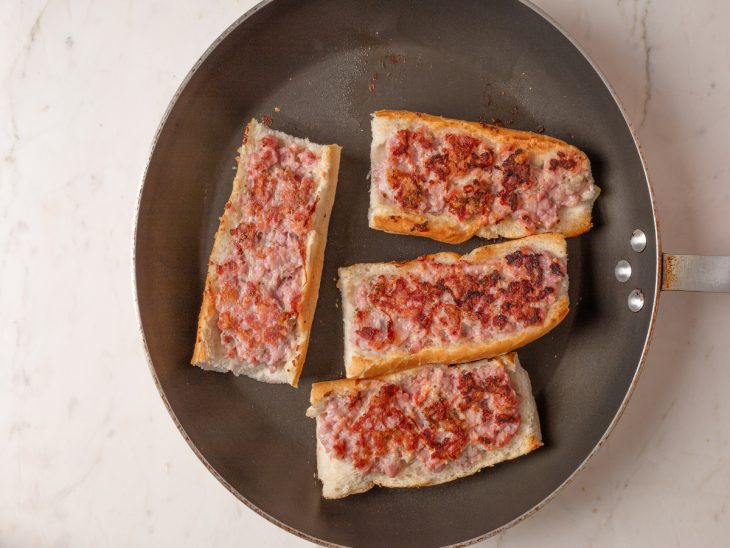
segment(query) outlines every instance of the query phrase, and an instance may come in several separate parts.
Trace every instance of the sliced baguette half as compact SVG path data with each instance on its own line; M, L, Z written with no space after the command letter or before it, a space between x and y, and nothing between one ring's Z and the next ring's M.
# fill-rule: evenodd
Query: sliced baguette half
M372 228L394 233L426 237L449 243L460 243L476 235L483 238L518 238L537 233L556 232L568 237L584 233L592 227L591 210L601 190L594 183L588 158L577 148L556 138L530 132L514 130L487 124L449 119L416 112L382 110L373 113L372 128L369 224ZM554 195L575 194L579 200L576 204L557 207L557 221L548 215L543 222L537 213L533 224L523 222L520 209L501 213L495 218L475 213L460 217L443 203L469 196L464 188L474 188L476 180L486 181L488 193L479 198L471 194L472 206L489 195L499 207L499 192L503 190L504 160L516 151L521 151L532 171L531 183L522 180L513 193L519 202L523 186L533 188L536 197L530 200L537 212L537 191L543 189L542 203L552 198L548 186L557 189ZM445 173L441 182L422 170L431 157L442 163L451 151L443 147L447 134L476 140L480 151L491 151L492 164L481 169L471 168ZM401 130L412 132L425 130L434 141L426 148L411 145L407 152L414 163L405 177L410 189L408 201L395 199L396 192L389 181L389 163L392 141ZM562 160L559 154L574 165L568 170L557 164L551 169L550 162ZM451 198L446 198L443 193L446 185L455 192ZM419 177L413 177L413 169L421 171ZM429 204L442 204L435 208Z
M198 322L197 334L191 363L204 369L245 375L268 383L288 383L296 387L306 356L313 317L317 301L330 215L335 195L341 148L337 145L321 145L274 130L252 119L245 130L232 191L219 225L210 258ZM307 176L313 179L314 205L309 229L295 236L301 239L305 255L302 268L294 274L290 272L271 272L272 276L286 277L291 274L296 276L294 285L300 293L296 322L287 335L292 342L281 358L270 364L255 364L230 353L224 346L216 301L220 289L218 267L236 257L236 241L233 231L243 223L256 220L244 216L241 204L254 183L247 175L247 163L250 156L255 153L262 139L268 136L273 137L280 147L294 147L301 151L310 151L317 157ZM254 261L238 257L238 261L250 269L255 267ZM269 326L258 324L254 328L264 331ZM264 290L257 285L256 292Z
M471 475L486 467L524 455L542 446L540 426L536 406L527 372L521 366L515 352L494 359L453 366L464 372L486 367L502 368L508 373L512 386L518 397L519 426L511 439L501 447L483 451L473 462L464 463L452 462L437 471L431 471L418 460L407 465L393 477L381 472L364 473L356 468L350 460L337 458L323 446L320 414L326 411L328 399L339 394L365 392L375 384L389 383L401 386L417 375L422 367L369 379L346 379L313 384L310 398L311 406L307 412L308 417L317 418L317 474L323 485L323 497L329 499L341 498L352 494L365 492L374 486L391 487L419 487L440 484ZM442 365L428 366L428 368L448 368Z
M366 263L340 268L338 285L341 292L344 330L344 360L347 378L361 378L390 373L411 367L436 363L460 363L497 356L517 349L539 338L559 324L569 312L566 238L559 234L541 234L521 239L480 247L463 256L449 252L438 253L403 262L377 263ZM366 312L373 309L371 302L358 308L358 296L364 287L370 287L382 276L388 279L411 275L418 277L422 275L425 262L445 265L458 264L461 271L477 272L480 277L489 276L504 258L520 250L532 253L547 253L560 263L562 280L557 284L539 323L519 326L510 331L497 330L489 336L479 337L467 333L447 343L429 343L414 351L403 345L403 340L410 336L402 313L391 315L394 342L375 349L360 341L355 319L362 309ZM448 302L448 294L443 294L423 299L433 315L438 315ZM462 322L462 332L468 331L468 326ZM506 285L509 280L505 279L501 284ZM440 320L433 318L434 323Z

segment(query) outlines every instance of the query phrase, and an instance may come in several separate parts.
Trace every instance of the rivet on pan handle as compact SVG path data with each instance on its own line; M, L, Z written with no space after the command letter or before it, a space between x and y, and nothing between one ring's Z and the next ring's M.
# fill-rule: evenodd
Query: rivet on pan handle
M707 256L663 254L662 290L694 291L709 292L730 292L730 256Z

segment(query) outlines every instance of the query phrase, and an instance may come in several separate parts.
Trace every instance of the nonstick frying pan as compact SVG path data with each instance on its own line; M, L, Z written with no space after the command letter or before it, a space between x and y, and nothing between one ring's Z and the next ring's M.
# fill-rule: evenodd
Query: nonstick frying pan
M730 290L730 259L662 255L651 189L635 137L607 83L569 37L531 5L514 1L459 0L437 1L275 0L259 4L225 31L190 72L173 99L156 136L138 203L134 269L141 327L157 388L182 434L213 474L244 503L277 525L314 542L349 545L422 546L472 542L493 534L536 510L579 470L613 428L633 389L650 342L659 289ZM343 376L341 315L334 278L338 266L362 262L402 259L449 249L462 253L486 242L476 239L457 246L370 230L367 225L370 113L381 108L408 109L463 119L499 119L511 127L548 133L578 146L591 158L595 179L603 190L594 210L594 230L568 241L571 313L557 329L518 352L531 377L546 445L537 452L449 484L410 491L378 489L342 500L326 501L316 480L314 421L305 417L311 383ZM274 129L344 147L312 338L299 389L203 371L189 365L206 268L218 219L230 191L235 155L246 121L271 116Z

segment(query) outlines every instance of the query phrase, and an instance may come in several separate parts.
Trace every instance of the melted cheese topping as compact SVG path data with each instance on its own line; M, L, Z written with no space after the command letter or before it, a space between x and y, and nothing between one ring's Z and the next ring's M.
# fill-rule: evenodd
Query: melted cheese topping
M306 244L318 198L315 186L315 169L320 159L316 154L297 145L282 146L275 135L266 135L258 139L247 156L245 167L246 185L235 204L228 203L225 208L240 212L238 225L229 230L230 241L229 252L216 264L217 288L215 299L221 342L228 357L245 361L254 366L267 366L273 371L285 365L285 359L293 353L297 341L295 336L305 278Z
M478 343L531 326L541 324L545 319L549 308L557 299L567 271L565 259L559 259L544 251L538 252L525 247L511 254L476 264L463 261L447 264L423 257L415 269L391 275L373 275L360 281L355 290L355 309L350 331L347 335L360 351L384 353L394 350L416 353L424 347L451 345L468 342Z
M373 172L373 181L380 200L386 204L395 205L407 211L427 215L445 215L453 217L455 222L476 221L482 226L493 225L505 219L513 219L522 224L530 234L540 229L549 230L559 223L559 208L574 206L585 200L592 199L596 191L587 159L570 148L554 152L552 157L532 155L523 149L505 146L492 147L489 143L464 133L444 131L433 132L422 125L413 130L403 129L397 131L387 140L385 165L376 166Z
M364 473L381 473L393 477L411 465L421 465L430 471L439 471L449 464L467 466L475 461L486 451L502 447L514 437L521 422L518 406L519 398L504 367L485 365L466 369L435 366L420 369L416 374L406 375L396 382L377 380L359 381L357 392L340 393L328 397L317 412L318 425L317 434L328 455L348 462Z

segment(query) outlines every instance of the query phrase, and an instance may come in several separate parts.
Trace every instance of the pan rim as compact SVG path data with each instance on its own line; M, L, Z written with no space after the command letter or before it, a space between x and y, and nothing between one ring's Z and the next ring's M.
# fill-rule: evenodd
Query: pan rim
M240 16L223 31L202 54L185 76L169 102L154 134L140 179L133 217L133 229L131 247L131 274L136 322L150 373L167 412L185 441L207 469L227 490L254 512L280 528L302 539L324 546L341 546L296 529L272 516L251 502L220 475L196 446L177 417L163 389L152 361L142 321L137 280L137 244L140 207L151 162L161 134L166 125L172 111L192 78L214 50L236 29L253 15L277 0L262 0ZM656 274L650 319L640 358L626 394L610 423L596 444L586 457L564 481L542 500L512 520L482 535L458 542L458 546L468 546L497 535L526 519L545 506L580 473L610 435L621 418L634 392L647 357L655 326L661 283L661 263L662 249L654 190L636 130L631 122L621 101L613 88L596 63L570 34L545 11L528 0L516 0L540 16L562 34L586 60L601 80L616 104L630 132L642 166L651 204L654 234L656 242L655 265Z
M541 501L511 521L483 535L471 539L459 544L463 546L474 544L503 532L531 516L546 505L574 479L584 468L608 438L620 420L633 394L647 358L655 327L661 283L660 259L662 255L661 242L655 196L648 169L638 137L637 132L627 114L623 104L603 72L578 41L552 17L530 0L517 0L522 4L531 9L549 23L565 37L588 62L599 77L616 104L630 132L640 160L649 195L652 212L653 226L656 241L655 266L656 276L653 294L653 302L650 319L639 362L626 394L610 423L594 447L585 458L565 480Z
M139 335L143 346L148 368L164 406L177 429L190 448L210 473L234 496L257 514L278 527L302 539L324 546L342 546L318 538L292 527L269 514L251 502L234 488L209 462L191 439L175 413L164 391L152 361L142 320L137 279L137 249L139 214L145 185L151 162L161 134L176 104L192 78L214 50L237 28L247 19L276 0L262 0L240 16L219 35L201 55L183 79L170 100L155 131L140 180L133 218L133 230L131 246L131 274L135 313Z

